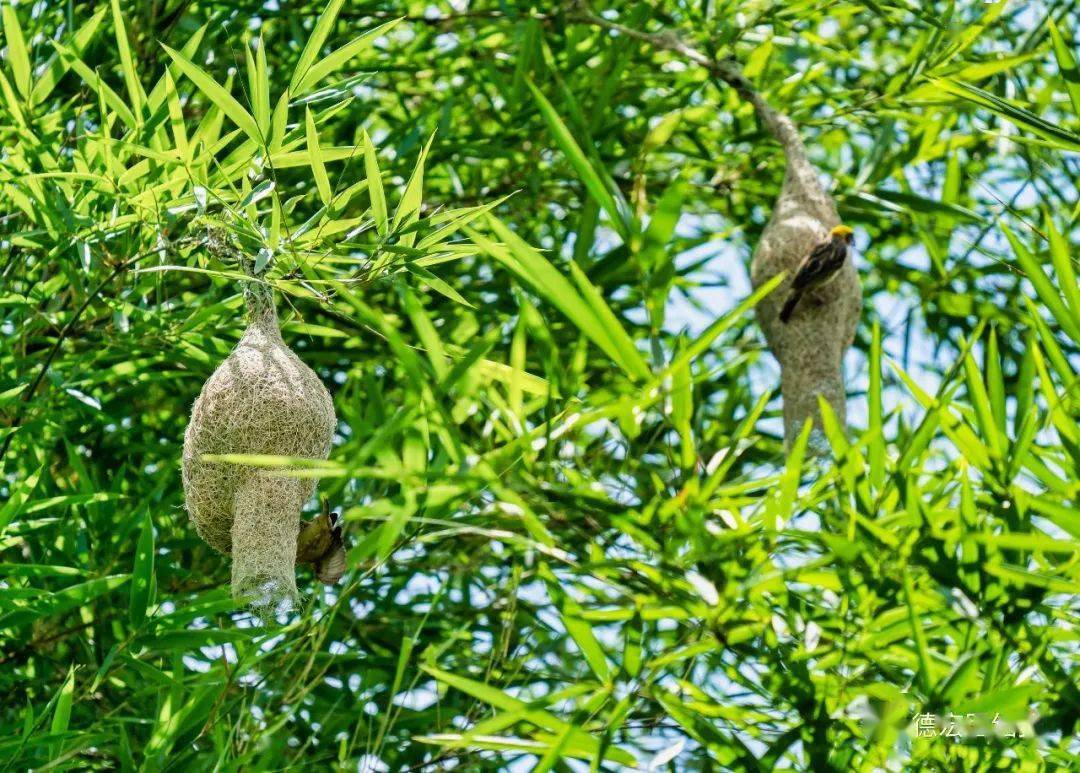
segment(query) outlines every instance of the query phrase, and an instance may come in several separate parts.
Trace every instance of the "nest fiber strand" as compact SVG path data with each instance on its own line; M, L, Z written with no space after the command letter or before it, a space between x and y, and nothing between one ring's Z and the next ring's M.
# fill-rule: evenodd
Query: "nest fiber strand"
M330 395L318 377L282 340L272 299L264 288L248 294L252 321L237 345L206 382L194 406L184 440L183 473L186 507L198 533L210 546L224 554L232 554L232 588L234 597L249 599L256 607L273 608L292 605L298 597L295 579L296 546L302 505L315 489L315 480L286 477L253 466L203 461L203 455L232 454L259 454L320 459L327 459L336 420Z

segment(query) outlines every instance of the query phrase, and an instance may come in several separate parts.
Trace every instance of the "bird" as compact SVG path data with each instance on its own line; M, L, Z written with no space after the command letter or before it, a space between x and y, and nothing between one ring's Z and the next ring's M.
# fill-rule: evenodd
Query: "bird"
M310 521L302 524L297 540L296 564L311 564L318 579L328 585L336 584L346 570L345 548L339 512L331 512L328 503L324 499L322 512Z
M821 287L837 276L847 257L853 238L853 229L843 225L838 225L830 231L830 238L813 249L800 263L791 286L791 292L779 315L781 322L787 323L804 293Z

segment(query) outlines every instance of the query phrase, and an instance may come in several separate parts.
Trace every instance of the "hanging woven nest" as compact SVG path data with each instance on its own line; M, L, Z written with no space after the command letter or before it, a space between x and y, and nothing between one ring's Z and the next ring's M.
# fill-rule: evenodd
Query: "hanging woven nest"
M186 508L199 535L215 550L232 556L232 591L235 598L247 600L257 609L271 612L292 607L299 599L294 574L302 506L315 490L316 481L284 476L272 469L203 460L204 455L243 454L284 456L323 460L328 457L336 421L331 397L319 378L283 341L270 288L253 280L246 292L250 323L236 347L207 380L194 405L183 443L183 476Z
M835 204L822 185L817 171L810 163L797 129L789 117L774 110L742 80L736 87L754 104L757 114L784 151L786 166L782 189L752 257L751 282L756 289L784 270L788 274L784 282L757 305L756 314L769 346L780 365L786 444L790 444L799 434L807 419L812 418L815 426L811 446L821 451L828 447L820 430L819 395L827 401L842 427L846 422L846 395L842 364L844 352L852 344L862 307L862 298L858 274L850 256L834 280L808 294L788 324L778 318L799 264L818 245L828 240L831 229L840 224Z

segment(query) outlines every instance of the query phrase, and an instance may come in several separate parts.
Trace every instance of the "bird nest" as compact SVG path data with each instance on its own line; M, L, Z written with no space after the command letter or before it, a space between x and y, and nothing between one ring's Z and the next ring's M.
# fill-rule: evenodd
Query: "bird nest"
M232 594L266 610L292 606L298 597L295 579L296 552L302 506L315 489L315 480L283 476L272 469L204 459L207 455L245 454L296 457L322 460L328 457L336 421L330 394L315 373L283 342L270 292L264 287L249 294L251 321L236 347L207 380L195 402L185 435L182 466L186 508L198 533L215 550L232 556Z
M782 190L754 253L751 266L752 286L759 287L778 273L788 272L782 284L756 306L756 314L769 346L780 365L786 443L790 444L810 417L816 427L810 445L820 451L827 447L821 428L819 396L826 400L842 426L846 420L846 394L842 363L845 351L852 343L863 303L858 275L850 256L832 282L808 292L787 324L778 318L800 262L819 244L826 240L839 219L833 199L826 193L791 120L759 104L758 109L784 149L787 164Z

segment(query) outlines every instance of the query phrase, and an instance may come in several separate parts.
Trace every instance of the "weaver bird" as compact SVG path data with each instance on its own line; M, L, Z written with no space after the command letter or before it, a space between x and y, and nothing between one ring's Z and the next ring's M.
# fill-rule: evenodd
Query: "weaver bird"
M831 230L829 239L813 249L809 255L800 263L791 286L791 292L779 315L781 322L787 323L803 294L814 289L821 287L837 276L847 257L853 238L853 229L843 225L838 225Z
M338 512L330 512L329 506L324 499L322 513L309 522L303 523L297 541L297 551L296 564L312 564L316 575L322 583L333 585L341 578L346 568L345 549L340 518Z

